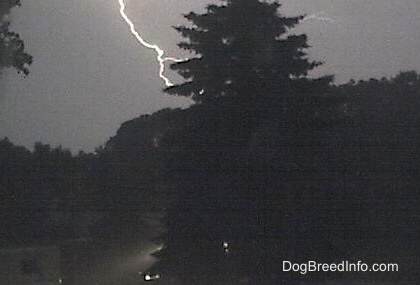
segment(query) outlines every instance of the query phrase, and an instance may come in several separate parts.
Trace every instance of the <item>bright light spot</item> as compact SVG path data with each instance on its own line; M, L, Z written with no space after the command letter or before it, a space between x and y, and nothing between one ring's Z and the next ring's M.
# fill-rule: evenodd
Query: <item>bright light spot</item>
M164 75L165 69L165 62L169 61L172 62L181 62L187 59L181 59L170 57L164 57L164 51L160 47L155 44L147 43L137 31L133 23L129 18L125 12L126 5L124 0L118 0L120 7L120 15L125 21L128 25L130 29L130 31L140 44L149 49L154 50L157 55L157 59L159 66L159 76L164 82L167 87L175 85Z
M227 38L222 38L222 43L225 45L229 45L230 44L230 40Z
M62 278L58 279L58 283L61 284L62 284L62 279L60 279Z
M144 277L144 279L145 281L149 281L156 280L160 278L160 275L158 274L146 274Z
M223 241L223 247L225 254L228 254L229 252L229 243L225 241L224 243Z

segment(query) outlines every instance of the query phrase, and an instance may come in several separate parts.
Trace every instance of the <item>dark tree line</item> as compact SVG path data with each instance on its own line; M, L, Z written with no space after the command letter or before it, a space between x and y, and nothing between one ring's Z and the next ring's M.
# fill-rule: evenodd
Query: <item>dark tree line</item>
M87 160L81 156L75 158L70 152L59 147L55 148L40 143L36 143L32 152L22 147L15 146L7 139L3 139L0 143L0 173L1 201L0 210L2 214L1 231L2 243L6 244L10 243L23 244L36 240L55 239L61 234L68 235L73 225L69 224L63 219L59 219L59 215L52 215L61 211L68 206L68 198L77 191Z
M177 278L187 283L230 280L224 278L238 278L268 284L275 280L280 260L304 260L318 258L324 261L355 258L372 261L405 262L405 258L418 256L418 200L419 138L418 131L420 99L420 76L414 72L404 72L391 79L360 81L331 87L319 103L304 99L297 110L288 103L267 108L257 123L250 124L240 115L232 115L232 108L220 103L196 105L184 110L164 110L124 123L115 136L94 154L73 155L67 150L37 144L32 152L5 139L0 142L0 172L2 227L2 242L29 242L39 239L55 240L81 236L75 224L83 222L79 216L72 220L72 213L98 211L102 213L101 219L90 225L90 237L132 240L148 231L143 219L165 210L167 234L161 237L167 247L159 253L161 261L157 268L164 278ZM225 240L231 245L227 256L222 245ZM407 275L414 274L409 265L404 265ZM271 275L271 281L260 278ZM296 278L292 275L283 278Z
M14 244L21 245L51 243L58 243L74 239L96 238L102 240L124 237L136 239L144 236L146 223L139 217L140 213L150 212L150 208L157 212L159 208L150 206L151 196L151 188L145 178L150 174L151 168L146 164L126 163L116 150L110 155L107 147L90 154L80 152L76 155L72 154L69 150L40 143L36 143L32 151L15 145L6 138L0 141L0 210L2 218L0 230L1 245L6 246ZM135 175L136 171L140 171L144 173L140 178ZM144 197L148 197L149 201L140 204ZM128 233L130 228L134 231L132 237ZM138 159L138 154L131 152L134 158ZM93 218L86 220L87 214ZM133 225L127 228L127 224Z

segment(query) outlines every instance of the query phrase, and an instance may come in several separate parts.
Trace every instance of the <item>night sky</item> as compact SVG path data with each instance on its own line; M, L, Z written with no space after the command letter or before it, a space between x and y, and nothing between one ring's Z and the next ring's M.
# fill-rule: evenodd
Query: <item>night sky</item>
M165 107L187 106L190 102L186 99L173 97L163 94L164 85L157 75L158 69L155 53L140 46L130 33L127 25L120 16L118 0L22 0L22 7L15 9L12 14L12 30L20 33L26 44L27 51L35 57L28 78L18 75L15 70L4 70L0 78L0 137L7 137L14 143L31 147L35 141L57 145L77 151L81 149L91 151L112 136L122 122ZM310 18L295 31L307 33L312 47L310 54L312 59L325 61L324 67L318 69L315 75L336 74L336 82L396 75L399 71L414 69L420 72L420 0L284 0L282 12L287 15L313 14L330 20ZM135 24L137 29L147 41L158 44L169 56L186 57L175 45L181 38L170 26L186 23L180 14L192 11L201 11L209 0L127 0L127 14ZM179 80L174 73L168 72L168 76L174 81Z

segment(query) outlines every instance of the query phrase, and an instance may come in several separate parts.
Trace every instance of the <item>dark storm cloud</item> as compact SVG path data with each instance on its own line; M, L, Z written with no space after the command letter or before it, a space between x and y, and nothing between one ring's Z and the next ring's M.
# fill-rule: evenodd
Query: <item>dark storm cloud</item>
M185 105L188 101L163 95L161 90L164 86L157 76L157 65L153 51L141 48L129 33L127 26L119 16L117 0L78 0L68 1L46 0L33 1L25 0L21 8L15 10L12 16L13 29L20 33L26 42L28 51L35 57L30 76L25 80L13 71L5 71L0 81L1 94L0 105L0 137L7 136L14 142L29 146L38 140L55 145L59 144L76 150L80 148L90 150L102 143L115 132L120 123L144 113L149 113L163 107ZM311 19L302 24L296 31L308 33L312 47L311 58L327 61L317 74L333 73L339 82L362 78L390 76L403 69L420 69L420 57L416 56L420 44L420 2L416 0L395 1L387 0L284 0L282 12L294 15L304 13L331 18L334 22ZM170 27L184 22L180 14L193 10L201 10L208 1L176 0L127 0L127 12L148 42L156 43L166 50L168 56L184 56L175 45L181 39ZM169 74L172 78L176 78L174 74Z

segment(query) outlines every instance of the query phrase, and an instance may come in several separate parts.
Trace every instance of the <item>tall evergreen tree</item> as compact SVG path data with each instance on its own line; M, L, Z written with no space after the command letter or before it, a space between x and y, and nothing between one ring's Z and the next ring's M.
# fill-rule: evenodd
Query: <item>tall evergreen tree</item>
M191 97L195 102L202 102L209 101L218 97L237 95L243 97L247 95L256 96L278 93L290 92L294 82L307 76L308 72L321 64L317 61L310 61L307 56L307 38L305 34L296 35L289 32L292 28L305 18L304 16L290 17L284 17L278 13L280 4L276 2L272 3L255 0L227 0L221 5L208 5L205 14L191 12L184 17L192 24L188 26L179 26L175 28L186 40L179 43L179 47L197 55L182 62L175 63L170 67L177 71L187 82L169 87L166 91L171 94ZM326 77L321 80L325 83L330 83L331 77Z
M205 14L190 13L184 16L191 22L191 26L180 26L175 28L187 39L178 45L196 55L192 58L173 64L172 68L185 78L186 82L166 88L169 94L191 97L197 103L194 114L185 128L176 135L183 139L169 156L166 173L174 177L167 178L169 191L178 193L178 199L168 210L166 224L168 232L164 237L165 249L156 255L161 258L156 269L169 284L279 284L289 277L279 274L280 259L286 255L302 259L301 252L310 252L311 245L294 252L289 248L299 248L299 243L293 241L299 229L291 229L285 224L293 224L283 217L289 213L280 207L294 198L287 197L284 188L279 187L270 175L260 172L260 167L253 162L251 146L257 138L257 125L266 123L287 109L292 110L281 115L290 117L297 116L290 103L299 108L299 115L306 112L298 98L305 99L307 94L317 94L331 82L331 77L323 77L317 80L308 79L307 74L322 63L309 60L306 51L308 47L306 35L291 35L291 31L305 16L285 17L278 13L280 4L257 0L229 0L220 5L208 5ZM278 98L293 98L286 101ZM285 108L277 108L280 104Z

